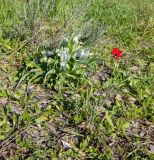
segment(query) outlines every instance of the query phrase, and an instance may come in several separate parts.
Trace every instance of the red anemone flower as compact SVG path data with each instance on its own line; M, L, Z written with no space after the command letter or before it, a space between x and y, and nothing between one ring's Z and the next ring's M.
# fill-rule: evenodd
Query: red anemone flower
M117 49L118 48L113 48L112 51L113 52L111 52L115 59L120 59L118 58L122 57L122 51Z

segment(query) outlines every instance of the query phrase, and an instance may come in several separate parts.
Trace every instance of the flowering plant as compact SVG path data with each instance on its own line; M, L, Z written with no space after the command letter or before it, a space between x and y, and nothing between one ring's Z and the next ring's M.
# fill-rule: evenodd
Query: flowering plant
M122 57L122 51L117 49L118 48L113 48L111 53L116 60Z
M40 83L50 88L56 88L60 86L69 86L69 85L76 87L82 83L86 74L86 73L83 66L89 66L93 60L94 59L89 57L90 55L88 49L83 48L80 44L78 36L74 37L66 38L64 38L60 41L59 46L55 51L43 51L38 55L33 58L25 60L24 68L20 74L19 72L19 77L21 77L16 86L16 89L24 79L28 81L27 87L31 83L29 82Z

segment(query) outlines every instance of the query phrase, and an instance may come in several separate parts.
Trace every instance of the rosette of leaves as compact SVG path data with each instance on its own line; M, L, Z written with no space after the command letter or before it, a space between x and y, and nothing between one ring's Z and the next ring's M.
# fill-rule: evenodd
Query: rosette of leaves
M24 61L24 66L22 70L19 75L20 78L15 88L17 89L23 80L27 80L27 89L31 82L35 83L39 83L49 88L53 88L57 90L61 90L64 88L70 88L70 87L75 89L78 86L82 84L85 78L86 74L85 68L94 60L89 57L89 50L85 49L80 46L78 37L76 36L77 37L65 38L64 38L60 41L59 46L55 51L42 51L40 55L41 56L34 57L33 59L29 58Z

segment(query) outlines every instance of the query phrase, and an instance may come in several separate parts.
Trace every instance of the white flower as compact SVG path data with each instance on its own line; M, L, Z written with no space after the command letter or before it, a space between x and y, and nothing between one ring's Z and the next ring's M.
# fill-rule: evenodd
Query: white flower
M44 50L40 53L43 55L49 57L53 56L55 53L51 51L46 51Z
M78 43L79 41L79 37L77 36L76 35L73 39L73 43Z
M80 59L88 57L89 52L86 50L82 49L78 49L77 51L76 49L75 55L74 55L76 59Z

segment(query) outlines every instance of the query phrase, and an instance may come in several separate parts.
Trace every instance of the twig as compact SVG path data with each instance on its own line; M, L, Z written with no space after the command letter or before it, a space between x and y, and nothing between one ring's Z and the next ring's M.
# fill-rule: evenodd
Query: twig
M30 41L37 35L39 34L37 33L40 33L42 31L43 27L41 28L28 39L24 41L23 42L19 48L18 48L9 55L10 56L11 56L22 48Z

